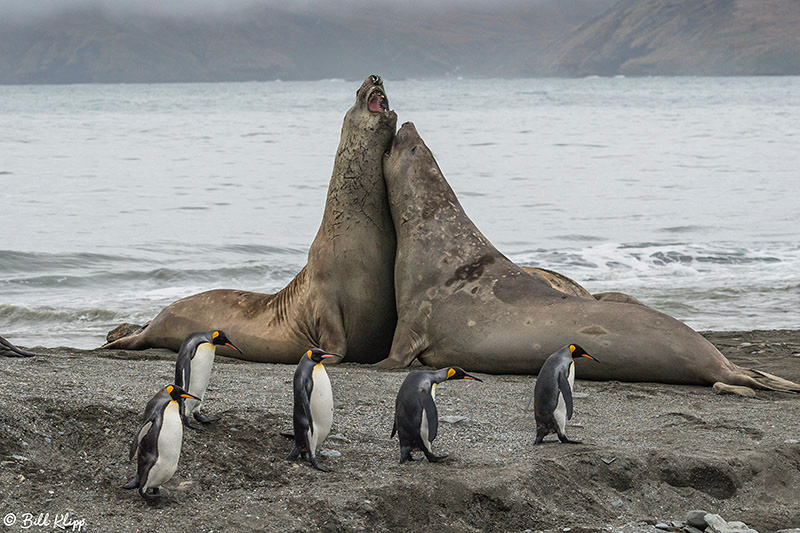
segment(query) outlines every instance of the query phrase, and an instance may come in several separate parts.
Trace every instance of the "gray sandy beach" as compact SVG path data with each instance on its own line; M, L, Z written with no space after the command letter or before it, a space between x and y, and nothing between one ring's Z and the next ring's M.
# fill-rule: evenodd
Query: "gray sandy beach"
M711 388L642 383L576 381L575 414L567 429L583 445L550 444L534 447L535 427L532 412L523 411L536 377L480 375L485 383L457 381L440 386L436 399L442 421L433 450L450 455L444 463L413 462L400 465L398 440L390 438L395 395L407 371L380 371L364 365L342 364L329 368L335 403L334 426L322 459L333 471L324 474L303 463L285 461L293 443L279 433L291 430L293 366L242 362L218 356L204 408L206 414L223 416L202 431L186 430L178 472L151 503L119 487L135 474L135 462L127 462L128 446L149 397L173 379L175 353L163 350L125 352L56 348L35 350L44 354L33 359L0 359L0 508L9 532L22 527L26 513L52 522L29 530L50 530L54 519L67 513L83 531L559 531L656 531L654 524L684 519L688 510L701 509L743 522L762 532L800 526L800 412L796 395L758 390L754 398L715 394ZM706 336L732 361L800 381L800 339L797 331L706 332Z

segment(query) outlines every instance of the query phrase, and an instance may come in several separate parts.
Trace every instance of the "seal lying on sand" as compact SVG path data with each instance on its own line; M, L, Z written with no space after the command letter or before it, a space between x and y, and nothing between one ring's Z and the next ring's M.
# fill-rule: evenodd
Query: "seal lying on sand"
M411 123L406 123L396 134L390 155L384 159L384 174L397 236L395 275L398 321L389 357L379 367L407 367L417 357L432 367L459 366L470 372L536 374L547 357L568 342L579 344L602 361L602 365L578 363L578 377L599 380L645 381L710 385L717 381L750 387L800 391L800 385L762 372L740 368L728 361L712 344L681 322L645 306L578 298L558 291L529 275L501 254L467 217L431 153Z
M308 263L286 287L274 295L234 290L213 290L188 297L171 304L141 331L106 344L108 349L141 349L160 347L178 350L184 338L191 332L219 328L234 338L243 355L228 349L219 353L256 361L297 363L297 353L303 353L311 346L344 355L347 361L376 362L388 352L396 320L396 310L392 278L395 249L395 235L389 210L382 171L382 156L389 147L396 128L396 114L390 110L380 77L370 75L356 92L356 102L345 116L321 226L309 250Z

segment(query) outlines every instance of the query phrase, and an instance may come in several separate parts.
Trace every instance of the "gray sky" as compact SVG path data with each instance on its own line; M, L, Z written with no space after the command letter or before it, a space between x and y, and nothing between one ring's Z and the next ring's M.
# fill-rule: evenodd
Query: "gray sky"
M293 11L326 11L358 9L378 10L387 8L417 10L441 7L470 6L487 6L486 0L404 0L400 3L396 0L205 0L182 0L176 1L166 0L0 0L0 15L11 16L43 16L77 7L101 7L115 11L125 11L196 15L225 13L256 5L265 5ZM500 5L540 4L543 0L495 0L488 8L495 10Z

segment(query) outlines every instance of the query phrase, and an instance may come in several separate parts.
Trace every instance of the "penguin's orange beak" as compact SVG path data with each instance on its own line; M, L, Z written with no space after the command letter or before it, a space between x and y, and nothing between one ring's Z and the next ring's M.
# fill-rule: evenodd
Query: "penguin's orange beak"
M464 379L474 380L477 381L482 382L482 380L478 378L468 374L465 374L463 378Z
M582 357L584 357L588 358L597 362L599 362L596 358L588 354L584 353L583 355L582 353Z
M241 354L243 354L243 352L236 346L230 342L226 342L225 345L237 351Z
M321 356L321 358L326 359L326 358L339 357L339 358L343 357L342 355L333 353L325 353L325 354Z
M201 399L191 394L185 393L187 394L181 394L182 399L183 398L194 399L200 401Z

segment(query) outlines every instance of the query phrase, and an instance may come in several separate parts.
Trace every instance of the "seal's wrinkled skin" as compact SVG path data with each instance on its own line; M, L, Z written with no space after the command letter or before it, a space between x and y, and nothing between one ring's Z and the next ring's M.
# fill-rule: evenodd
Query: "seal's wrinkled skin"
M569 342L579 344L604 364L577 363L576 376L583 379L657 382L712 385L716 381L752 387L800 392L800 385L762 372L741 368L728 361L714 346L682 322L642 305L576 297L559 291L528 274L502 255L467 217L431 153L411 123L406 123L395 136L390 155L385 158L384 171L391 210L397 234L397 255L395 265L395 286L399 320L389 356L379 367L400 367L409 365L416 358L433 367L458 366L473 372L536 374L548 356Z
M187 334L213 328L223 329L244 353L220 349L221 354L262 362L296 363L298 355L313 346L343 355L347 361L372 362L380 360L388 351L396 321L394 290L392 279L395 250L395 234L389 210L382 171L382 155L390 147L396 126L396 114L390 110L380 77L370 75L356 92L356 102L345 116L331 179L322 223L309 251L307 264L283 290L275 294L218 289L187 297L168 306L142 331L106 344L103 348L124 349L168 348L177 351Z

